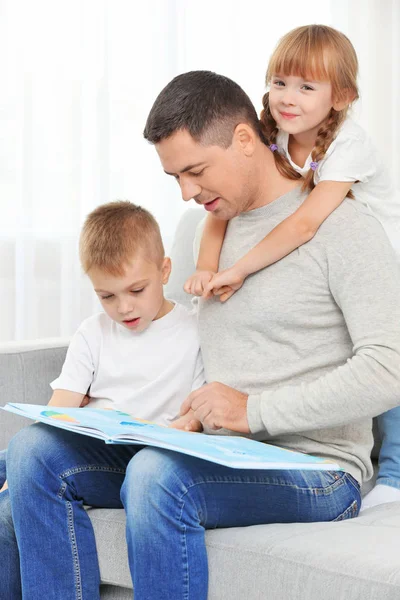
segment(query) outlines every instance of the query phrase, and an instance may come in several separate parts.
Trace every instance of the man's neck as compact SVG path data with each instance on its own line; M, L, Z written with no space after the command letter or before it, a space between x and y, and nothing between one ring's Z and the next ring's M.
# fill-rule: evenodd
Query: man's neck
M276 166L273 154L265 144L261 144L257 150L259 154L257 158L257 165L255 173L255 190L254 199L251 204L246 210L252 210L270 203L299 186L299 180L291 180L281 175Z

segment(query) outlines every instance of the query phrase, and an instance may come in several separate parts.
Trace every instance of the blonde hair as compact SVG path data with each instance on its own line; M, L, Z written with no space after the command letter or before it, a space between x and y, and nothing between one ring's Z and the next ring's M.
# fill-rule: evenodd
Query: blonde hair
M79 253L83 270L87 273L93 268L97 268L115 276L123 276L126 263L141 251L147 260L155 263L161 267L164 256L164 249L159 227L155 219L149 211L128 201L114 201L98 207L87 216L80 236Z
M332 96L334 101L351 100L342 110L337 111L332 108L325 121L319 129L314 147L311 154L313 162L320 162L337 134L346 117L350 103L359 97L357 84L358 62L356 53L349 39L342 33L330 27L322 25L309 25L294 29L281 38L270 60L266 76L266 86L270 84L272 76L280 74L294 75L313 80L329 81L332 87ZM269 108L269 92L263 96L263 108L260 118L262 131L269 145L274 144L279 130ZM297 179L301 177L291 166L285 157L278 152L274 152L274 157L279 171L284 175L292 179ZM314 172L310 169L305 178L302 189L311 191L314 187ZM348 196L352 197L351 191Z

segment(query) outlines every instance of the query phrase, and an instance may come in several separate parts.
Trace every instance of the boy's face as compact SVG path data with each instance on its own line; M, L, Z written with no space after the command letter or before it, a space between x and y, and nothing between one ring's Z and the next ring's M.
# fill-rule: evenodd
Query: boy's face
M153 321L162 317L171 310L171 304L164 298L163 287L168 281L171 269L171 263L169 258L164 258L161 266L147 260L140 254L136 255L126 264L124 275L120 276L111 275L97 268L91 269L88 275L106 313L111 319L136 333L144 331Z

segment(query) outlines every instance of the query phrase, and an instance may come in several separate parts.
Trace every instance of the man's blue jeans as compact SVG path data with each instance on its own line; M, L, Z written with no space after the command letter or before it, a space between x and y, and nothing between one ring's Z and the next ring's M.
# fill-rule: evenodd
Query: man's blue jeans
M205 529L279 522L303 522L341 520L357 516L360 505L359 486L351 476L342 472L292 471L252 471L231 469L170 451L126 445L110 446L98 440L39 424L35 424L20 431L11 442L7 455L7 472L14 525L19 548L23 600L99 599L99 569L92 526L83 504L99 507L125 507L127 515L127 537L130 567L135 591L135 600L207 600L208 570L205 542ZM14 561L13 569L18 570L18 556L11 552L5 562L3 548L0 564L0 582L10 575L10 561ZM14 578L15 589L4 598L18 600L21 593Z

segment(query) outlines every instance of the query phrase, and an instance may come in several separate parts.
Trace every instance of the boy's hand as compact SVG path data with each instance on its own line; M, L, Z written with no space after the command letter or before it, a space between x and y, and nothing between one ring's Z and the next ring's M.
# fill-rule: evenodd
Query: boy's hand
M241 288L246 277L234 266L234 267L224 270L214 275L210 282L206 286L203 296L204 298L208 298L214 295L219 296L221 302L224 302L230 298L235 292Z
M6 490L7 488L8 490L8 486L7 481L5 481L1 489L0 488L0 493Z
M178 418L169 425L169 427L187 431L197 432L201 432L203 429L201 422L197 420L194 416L193 410L189 410L186 414Z
M215 274L214 272L206 270L197 270L194 274L190 276L184 285L184 291L190 294L197 296L202 296L205 289L207 285L211 280Z
M86 394L83 398L81 403L80 406L82 408L86 406L90 403L91 398L87 395Z

